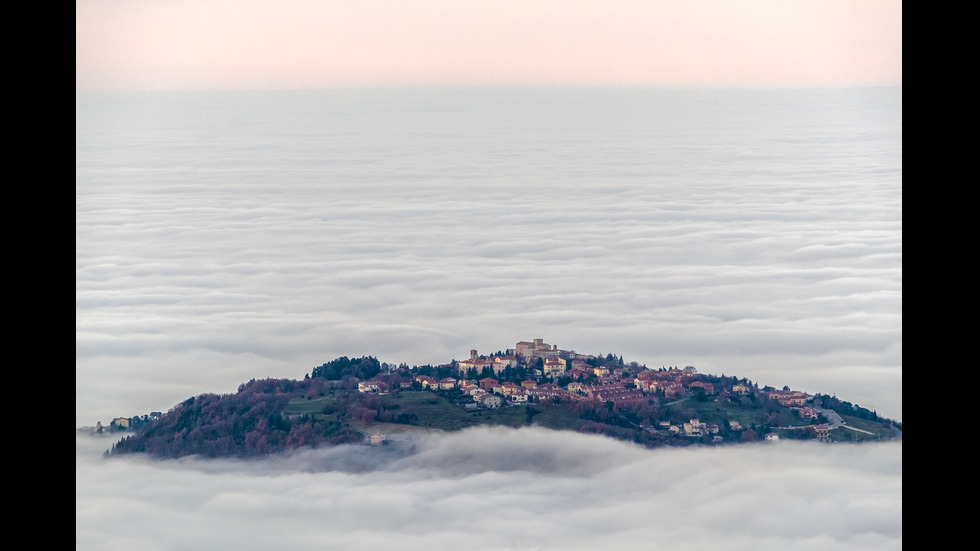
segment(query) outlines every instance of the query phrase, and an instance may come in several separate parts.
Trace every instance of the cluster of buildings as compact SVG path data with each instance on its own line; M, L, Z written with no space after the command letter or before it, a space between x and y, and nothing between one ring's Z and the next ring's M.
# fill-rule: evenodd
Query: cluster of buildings
M541 338L528 341L520 341L503 353L481 356L476 349L470 350L469 358L439 367L450 367L457 376L438 379L424 375L414 375L414 382L429 390L458 390L473 397L476 403L495 407L497 400L485 396L496 395L511 403L524 403L548 398L596 400L622 406L647 400L649 394L662 390L667 399L684 397L692 385L702 387L707 394L715 394L712 383L684 382L685 378L697 373L692 366L682 369L674 368L656 371L636 366L609 366L607 362L596 362L595 356L559 349L557 345L546 343ZM358 382L360 392L386 392L390 390L383 381L378 379ZM526 379L519 382L503 381L506 369L523 366ZM493 375L477 379L466 379L474 373ZM569 382L563 386L558 386L557 381L564 376Z
M519 341L514 348L507 349L504 354L496 354L483 357L479 356L476 349L471 350L469 359L456 362L456 367L462 374L472 369L479 373L483 373L485 369L490 369L495 376L499 376L509 367L516 367L520 365L531 366L536 365L539 358L542 362L541 375L545 377L554 377L561 376L567 369L567 360L577 360L585 364L584 360L593 358L593 356L580 354L570 351L558 349L557 345L545 343L542 339L534 339L530 341Z
M747 395L760 391L744 380L718 389L715 383L699 379L695 368L688 366L682 369L675 367L654 370L641 366L610 366L608 362L597 362L595 357L561 349L540 339L521 341L504 353L481 356L474 348L467 359L442 366L454 368L457 376L438 379L425 375L415 375L413 382L401 383L405 388L418 384L422 389L435 391L457 390L473 399L470 407L491 409L513 404L559 400L583 400L606 404L610 402L617 408L648 403L654 394L667 400L682 399L703 392L706 396ZM765 388L762 394L782 405L797 408L801 417L817 419L817 411L804 405L811 395L787 389L780 390ZM692 419L680 426L664 422L660 429L693 437L718 434L720 430L717 425ZM507 369L523 366L528 378L521 381L503 381L498 379ZM360 392L384 392L388 390L382 381L372 380L357 383ZM486 376L477 380L465 378L474 371L484 374L492 373L494 377ZM737 421L731 421L730 428L736 431L742 430ZM567 378L564 386L557 385L558 378ZM778 438L774 433L768 439Z

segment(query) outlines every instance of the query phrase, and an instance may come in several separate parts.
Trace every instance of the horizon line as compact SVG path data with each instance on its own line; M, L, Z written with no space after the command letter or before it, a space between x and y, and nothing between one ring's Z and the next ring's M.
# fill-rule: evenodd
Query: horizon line
M873 83L790 85L696 84L679 85L675 84L591 84L571 83L549 84L457 84L453 83L437 84L362 84L322 86L270 87L130 87L75 87L75 92L260 92L293 91L396 90L455 90L488 89L510 90L527 89L638 90L693 91L783 91L891 88L902 88L903 84L899 83Z

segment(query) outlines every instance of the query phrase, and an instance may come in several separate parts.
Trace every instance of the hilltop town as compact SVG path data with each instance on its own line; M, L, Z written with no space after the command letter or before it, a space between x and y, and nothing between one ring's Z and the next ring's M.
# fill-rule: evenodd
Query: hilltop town
M389 436L406 427L455 430L477 425L535 426L602 434L652 447L667 445L717 445L786 438L829 442L875 440L901 438L901 424L833 396L765 386L734 376L700 374L694 366L650 368L636 362L625 362L621 356L581 354L536 339L517 342L514 347L484 355L470 349L468 358L434 366L390 365L370 356L353 359L344 356L318 366L302 380L269 379L241 384L236 395L207 395L191 398L167 412L114 420L101 430L131 432L113 447L112 453L146 452L156 455L254 456L307 446L353 443L390 444Z

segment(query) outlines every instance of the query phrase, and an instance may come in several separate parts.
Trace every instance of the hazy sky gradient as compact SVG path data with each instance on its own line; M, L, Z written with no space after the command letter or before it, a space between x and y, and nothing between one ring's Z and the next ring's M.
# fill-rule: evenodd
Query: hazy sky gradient
M570 1L560 0L363 0L359 1L267 0L153 0L149 1L77 0L76 5L76 89L167 89L302 88L426 85L591 85L788 87L902 84L902 3L894 0L712 0L692 2L649 0Z

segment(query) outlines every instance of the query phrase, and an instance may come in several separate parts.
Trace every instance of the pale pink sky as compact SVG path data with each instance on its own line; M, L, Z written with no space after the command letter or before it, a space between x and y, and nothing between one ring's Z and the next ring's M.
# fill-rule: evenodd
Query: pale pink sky
M902 84L902 2L898 0L127 0L76 0L76 89L164 89L305 88L422 85L600 85L786 87Z

